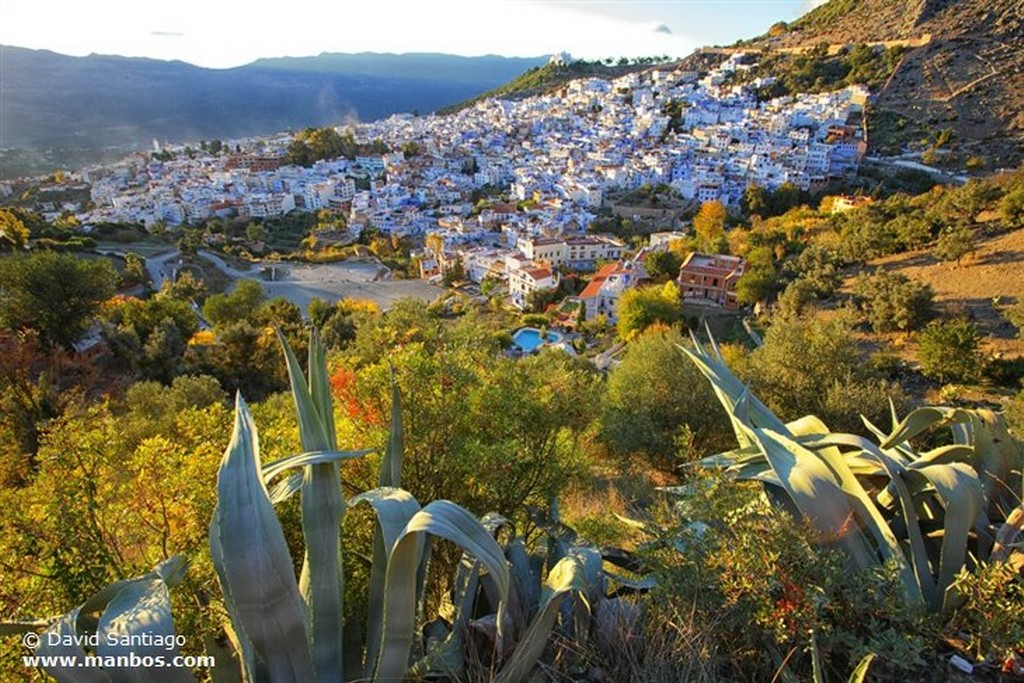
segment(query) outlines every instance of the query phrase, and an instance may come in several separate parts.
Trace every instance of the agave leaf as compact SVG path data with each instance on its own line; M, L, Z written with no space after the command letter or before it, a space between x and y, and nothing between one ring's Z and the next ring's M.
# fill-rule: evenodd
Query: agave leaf
M558 618L564 599L573 592L581 596L586 592L586 580L583 566L577 557L567 556L559 561L549 572L541 598L541 609L529 626L506 663L502 667L495 679L496 683L517 683L526 680L546 648L550 634Z
M385 589L389 550L393 548L405 527L421 507L412 495L401 489L383 487L360 494L349 501L351 508L363 502L371 506L376 516L373 553L370 575L368 598L368 611L366 631L367 645L363 668L364 676L368 679L372 677L372 670L378 658L381 645L384 619Z
M867 541L856 522L857 516L832 470L811 451L783 435L768 429L747 428L751 438L759 444L790 499L818 531L822 541L841 544L858 567L865 568L877 562Z
M788 428L762 403L755 397L749 395L746 387L728 368L725 364L710 357L698 347L693 351L679 345L680 350L692 360L711 383L716 394L730 416L736 416L736 409L743 396L747 395L747 410L749 414L749 422L756 426L772 430L782 434L789 434ZM734 424L734 429L741 447L752 445L745 430Z
M304 477L302 472L291 474L277 482L269 491L269 496L272 504L276 505L288 499L301 489ZM268 485L270 482L265 479L265 481Z
M258 437L250 414L242 398L237 396L234 431L218 472L218 500L210 530L211 555L225 594L226 603L244 648L252 648L246 657L248 672L262 668L275 681L307 682L315 680L307 639L305 607L296 585L292 563L281 527L260 474Z
M341 526L345 510L341 487L339 465L332 460L304 466L304 477L301 492L302 525L305 544L305 552L299 587L308 608L309 634L315 670L321 681L340 680L343 676L343 614L344 576L341 553ZM333 423L333 411L322 347L316 334L311 332L309 345L310 375L308 384L297 359L280 329L278 335L284 351L299 427L300 441L305 452L337 451L335 433L326 426Z
M405 675L416 627L417 591L416 576L420 558L421 536L428 533L456 543L478 560L498 585L500 597L497 618L499 640L502 633L509 588L509 577L507 565L501 549L490 534L475 517L456 504L442 499L430 503L412 517L390 551L386 582L383 639L381 651L376 665L376 679L381 680L399 680Z
M988 503L988 514L994 518L1005 519L1024 496L1024 479L1021 474L1024 469L1024 449L1009 432L1004 417L989 410L979 409L972 412L975 451L973 464L981 478Z
M394 369L389 360L392 398L391 407L391 420L388 444L380 466L379 485L383 487L400 487L404 452L404 426L401 402L401 396Z
M330 450L312 451L286 457L263 466L262 471L264 481L268 484L277 477L291 469L315 465L334 464L341 461L359 458L373 452L371 448L366 450L348 451Z
M619 574L606 570L604 573L607 578L622 587L614 593L618 595L629 592L646 592L656 587L657 581L655 577L651 576L636 578L628 578Z
M311 399L323 426L324 434L328 447L333 450L337 450L336 432L331 389L327 372L325 353L320 337L315 328L311 328L308 351L309 387Z
M810 436L825 435L831 433L829 429L821 419L814 415L808 415L785 424L791 436L795 438L799 437Z
M816 635L812 630L811 637L812 671L812 677L813 683L827 683L824 673L817 641Z
M970 466L961 463L947 464L933 464L916 470L935 488L936 495L945 509L937 594L940 598L944 596L966 561L969 531L979 517L984 516L984 492L977 474Z
M452 589L454 612L451 619L451 627L443 641L429 648L427 654L411 667L410 676L415 679L421 679L432 673L455 677L460 677L465 668L465 659L463 655L465 636L475 602L480 579L479 574L480 562L463 553Z
M31 632L39 632L48 628L62 617L58 617L51 619L44 619L29 621L18 621L0 622L0 636L7 636L20 635Z
M295 354L282 331L278 329L277 334L284 353L289 376L292 396L298 418L300 438L304 452L337 450L332 444L334 436L328 434L319 407L315 404L305 375ZM311 334L310 346L315 344Z
M1020 543L1015 543L1016 539L1024 533L1024 503L1013 510L1008 516L997 532L994 545L989 559L993 562L1006 562L1009 558L1012 550L1015 546L1020 547Z
M957 408L933 407L923 407L914 410L903 419L892 432L879 446L884 450L909 441L933 426L942 423L965 423L970 421L970 416L967 411Z
M891 453L883 450L865 438L848 434L833 434L821 439L822 443L851 446L861 449L865 457L869 457L882 466L896 492L895 499L899 501L904 525L909 543L910 561L921 595L925 602L934 608L936 604L935 584L931 571L928 554L918 520L914 498L903 476L904 467L901 461ZM909 595L914 598L914 591L910 589Z
M968 446L954 444L939 447L923 453L916 459L908 465L908 469L918 469L922 467L934 464L951 464L956 462L969 464L974 455L974 449Z
M922 589L915 573L906 560L899 542L886 520L863 487L850 466L848 458L844 457L836 448L823 448L818 451L819 456L831 470L837 479L843 491L848 495L850 504L854 510L858 520L871 534L880 553L883 558L894 563L901 577L908 597L911 602L920 602L923 598Z
M875 656L875 653L867 653L860 661L848 679L848 683L862 683L865 679L871 664Z
M215 637L209 633L203 634L205 655L212 657L214 663L209 669L211 683L245 683L243 676L243 665L241 650L236 637L229 623L224 628L224 632L221 636Z
M121 590L108 606L99 620L97 654L104 657L109 656L118 657L134 654L140 657L164 657L168 659L178 656L179 650L172 640L175 635L168 585L156 573L135 581ZM195 680L189 669L185 667L144 668L140 666L110 667L108 673L113 683L175 683ZM162 642L171 642L173 646L133 644L130 639L142 636L158 637Z
M111 678L103 669L84 666L86 654L82 648L74 643L74 637L79 636L75 625L79 615L79 610L75 609L54 622L42 635L40 644L33 653L39 657L59 657L61 664L42 667L45 672L61 683L111 683ZM65 666L63 662L73 661L78 665Z
M522 603L522 608L526 621L532 619L539 609L540 604L542 583L539 575L535 572L523 538L516 537L506 548L505 553L511 568L511 579L517 590L518 595Z

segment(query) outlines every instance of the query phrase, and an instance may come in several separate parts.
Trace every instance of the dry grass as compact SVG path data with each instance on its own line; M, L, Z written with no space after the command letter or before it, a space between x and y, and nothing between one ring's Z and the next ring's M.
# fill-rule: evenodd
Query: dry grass
M1012 231L982 239L974 256L965 258L961 265L940 262L927 250L911 252L876 259L869 264L871 269L880 267L926 283L934 289L937 308L949 312L965 308L978 325L980 334L984 336L983 350L987 353L1001 353L1009 356L1024 355L1024 340L1017 338L1016 331L1002 316L1001 312L1024 296L1024 227Z

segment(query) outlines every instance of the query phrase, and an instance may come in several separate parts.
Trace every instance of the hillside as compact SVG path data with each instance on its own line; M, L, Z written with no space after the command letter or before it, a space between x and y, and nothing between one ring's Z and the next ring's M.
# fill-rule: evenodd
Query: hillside
M570 81L583 78L592 78L613 79L626 74L650 68L650 64L607 65L597 62L576 61L568 64L559 64L551 63L531 68L500 86L466 100L438 109L439 114L453 113L471 106L481 100L492 98L509 98L518 99L549 92Z
M0 148L42 149L148 145L152 139L193 140L267 134L286 129L331 124L354 118L366 120L404 111L428 111L490 89L543 62L543 58L463 57L435 54L323 54L316 57L269 59L232 69L207 69L180 62L98 55L71 57L49 52L0 45Z
M868 125L873 144L889 154L906 147L919 151L934 146L939 131L949 129L953 136L944 146L958 153L961 161L970 156L978 156L994 166L1015 166L1024 160L1024 2L1013 0L994 2L980 0L831 0L789 25L777 23L769 33L739 46L788 53L824 43L831 46L887 42L906 51L894 72L877 93Z

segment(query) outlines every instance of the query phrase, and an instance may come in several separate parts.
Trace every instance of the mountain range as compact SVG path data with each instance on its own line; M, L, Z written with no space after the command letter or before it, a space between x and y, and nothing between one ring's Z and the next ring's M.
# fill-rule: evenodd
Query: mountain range
M0 45L0 148L82 148L147 146L153 138L177 141L240 137L355 120L371 120L398 112L427 112L491 89L544 62L548 58L462 57L439 54L322 54L312 57L262 59L235 69L208 69L176 61L97 55L73 57L46 51Z
M429 112L492 92L504 96L522 96L552 88L575 74L569 67L540 69L547 58L461 57L437 54L323 54L313 57L262 59L235 69L207 69L179 62L109 56L70 57L47 51L0 46L0 162L5 149L144 147L154 138L176 141L240 137L357 120L370 120L397 112ZM990 165L1015 166L1024 160L1024 0L830 0L791 23L779 22L764 35L725 48L699 52L681 63L684 68L704 68L717 50L759 50L783 58L822 44L834 50L860 43L902 47L904 51L895 71L873 94L867 122L874 151L890 154L942 146L966 159L972 156Z

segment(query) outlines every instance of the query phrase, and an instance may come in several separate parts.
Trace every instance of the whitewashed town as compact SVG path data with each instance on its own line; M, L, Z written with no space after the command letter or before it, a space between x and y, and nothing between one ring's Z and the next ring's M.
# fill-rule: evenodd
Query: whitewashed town
M154 143L155 154L109 167L87 169L80 178L89 185L94 209L76 216L80 223L125 222L174 227L220 217L266 219L294 212L339 212L351 237L372 226L382 234L413 238L424 247L416 253L421 278L436 282L456 264L467 282L497 281L507 288L509 303L524 309L531 292L558 287L560 269L598 273L580 295L588 316L604 315L614 323L617 295L645 279L642 256L685 234L686 224L677 220L670 231L657 231L638 253L618 238L588 230L603 207L620 211L612 197L646 186L667 186L685 206L714 202L735 209L745 189L752 184L771 190L787 183L805 191L855 172L867 146L859 127L850 124L865 104L868 90L857 85L835 92L758 101L754 91L772 79L756 79L736 86L733 76L751 67L736 53L705 74L657 68L608 81L590 77L570 82L555 94L518 100L485 99L452 115L399 115L353 127L356 141L376 141L383 153L317 161L309 167L283 164L292 135L231 141L212 149ZM684 265L682 295L735 309L733 287L744 269L741 258L695 254ZM472 196L505 198L477 206Z

